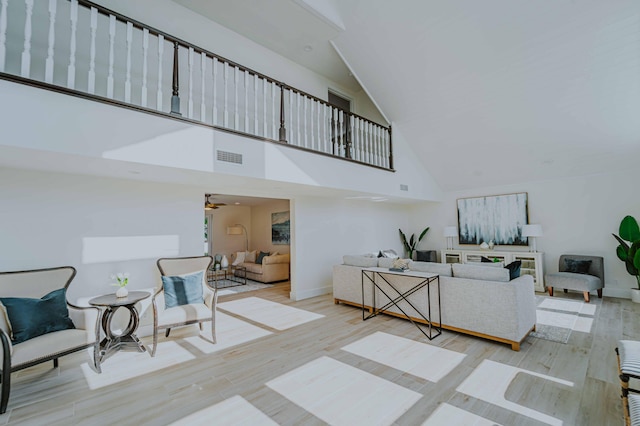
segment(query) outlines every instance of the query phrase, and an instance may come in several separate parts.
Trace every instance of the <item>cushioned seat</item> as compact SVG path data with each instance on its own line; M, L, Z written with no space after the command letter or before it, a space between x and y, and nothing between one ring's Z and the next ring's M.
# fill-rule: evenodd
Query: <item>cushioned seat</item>
M579 291L583 293L585 302L590 302L590 292L596 290L599 298L602 298L602 290L605 284L604 275L604 261L603 257L595 256L573 255L561 255L559 261L559 272L545 274L545 281L548 288L549 295L553 297L553 292L554 288L562 288L566 292L569 290Z
M640 341L622 340L618 342L618 346L615 350L617 355L619 376L621 385L623 406L625 421L626 425L640 426L640 396L637 389L634 389L629 386L631 379L634 379L636 384L640 377Z

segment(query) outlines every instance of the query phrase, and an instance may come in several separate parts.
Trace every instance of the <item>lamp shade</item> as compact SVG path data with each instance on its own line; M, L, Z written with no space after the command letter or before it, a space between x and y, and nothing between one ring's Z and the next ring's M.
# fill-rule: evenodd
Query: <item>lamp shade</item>
M522 236L525 237L539 237L543 236L543 233L542 228L540 224L530 224L526 225L523 225L522 230Z
M458 236L457 229L455 226L446 226L444 229L444 236L447 237L454 237Z
M227 227L227 235L241 235L243 234L243 230L241 227L237 226L231 226Z

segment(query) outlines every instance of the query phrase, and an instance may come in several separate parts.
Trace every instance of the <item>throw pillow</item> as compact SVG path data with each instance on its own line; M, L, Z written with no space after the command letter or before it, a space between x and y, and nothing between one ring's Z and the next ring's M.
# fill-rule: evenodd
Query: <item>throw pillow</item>
M578 260L567 258L564 259L566 269L565 272L577 273L582 274L588 274L592 261L590 260Z
M256 263L256 250L250 252L246 252L245 258L245 262L250 263Z
M512 280L519 277L520 275L522 262L520 260L516 260L505 266L505 269L508 269L509 271L510 280Z
M265 257L269 256L269 252L264 252L260 251L259 255L256 258L256 264L262 264L262 262Z
M66 302L66 289L62 288L51 292L39 299L6 297L0 299L6 309L12 332L12 343L17 344L38 336L57 331L68 329L74 329L75 327L69 316L68 308Z
M203 277L204 271L200 271L195 273L177 276L161 276L164 290L165 302L165 308L170 308L182 305L200 303L204 303L203 294Z
M232 264L234 266L236 266L245 261L245 258L246 252L242 251L244 252L237 252L235 256L235 259Z
M493 260L490 259L485 256L481 256L481 263L493 263Z
M382 253L383 257L390 258L399 258L398 254L392 249L385 249L387 250L383 250Z

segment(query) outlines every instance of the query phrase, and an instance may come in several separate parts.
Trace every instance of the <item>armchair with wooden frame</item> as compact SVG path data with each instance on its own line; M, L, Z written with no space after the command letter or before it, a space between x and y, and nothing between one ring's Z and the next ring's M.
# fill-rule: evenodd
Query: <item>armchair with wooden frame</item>
M157 260L157 265L162 276L180 276L203 271L203 295L204 303L194 303L166 308L165 303L164 287L161 285L152 298L153 316L153 348L150 356L155 356L158 343L158 331L165 329L165 337L169 336L171 328L198 323L201 331L203 323L211 321L211 334L212 342L216 344L215 319L215 313L218 293L216 289L211 289L207 284L207 272L213 261L212 256L199 256L196 257L162 258Z
M12 329L10 312L4 304L0 304L0 342L2 346L1 361L2 370L0 375L1 385L0 414L6 412L10 391L11 373L52 360L54 368L58 368L58 358L79 351L93 347L93 364L97 373L101 372L99 361L99 324L100 310L95 307L79 307L66 301L66 291L76 274L76 269L70 266L52 268L20 271L0 272L0 298L4 298L7 305L11 300L37 304L42 302L46 303L49 299L43 298L56 290L65 289L65 300L69 318L75 327L48 332L22 341L11 341L15 336L17 321ZM21 321L31 323L34 319L23 311ZM40 328L45 329L50 326L45 322Z

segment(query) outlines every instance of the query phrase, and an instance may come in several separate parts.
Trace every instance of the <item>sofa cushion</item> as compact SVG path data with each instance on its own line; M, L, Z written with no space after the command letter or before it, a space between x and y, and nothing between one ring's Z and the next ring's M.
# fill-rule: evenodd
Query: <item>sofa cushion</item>
M249 272L257 274L262 274L263 272L263 265L261 264L245 262L241 266L245 267L247 272Z
M243 252L237 252L235 258L235 259L232 264L232 265L236 266L244 262L245 262L245 260L246 252L242 251Z
M256 264L262 264L263 259L268 256L269 256L270 253L268 252L264 252L260 251L256 258Z
M0 299L6 309L12 334L12 343L17 344L42 335L57 331L76 328L70 318L66 302L66 289L62 288L51 292L39 299L31 298L27 298L5 297Z
M245 262L251 263L255 263L256 261L256 250L250 252L246 252L245 257Z
M509 276L509 271L504 268L497 268L466 264L452 264L453 277L481 280L504 282L510 281Z
M584 274L588 274L590 268L593 260L579 260L566 258L564 259L565 265L565 269L563 272L575 273Z
M396 258L392 258L380 257L382 258L378 258L377 266L383 268L388 268L392 267L393 262L397 259Z
M365 267L374 267L378 266L378 258L374 258L366 257L358 255L343 255L343 264L352 266Z
M521 266L522 262L520 260L516 260L505 266L505 269L509 270L510 281L511 280L512 280L519 277L521 272Z
M379 258L398 258L399 256L394 249L385 249L385 250L381 250L378 255Z
M409 262L409 269L415 271L433 273L437 274L441 276L447 276L451 277L452 273L451 264L447 264L428 262L414 261Z

